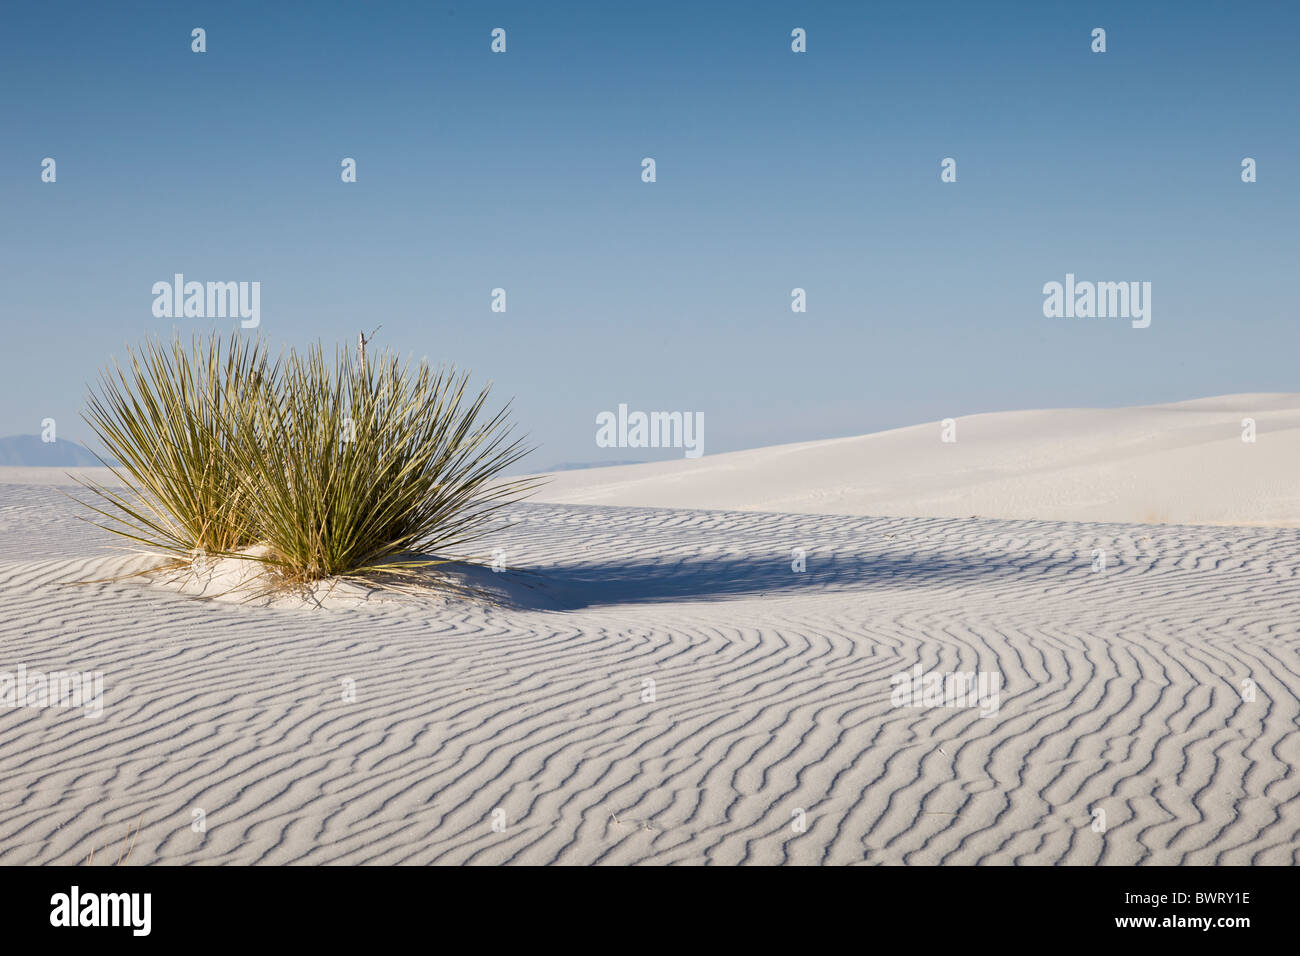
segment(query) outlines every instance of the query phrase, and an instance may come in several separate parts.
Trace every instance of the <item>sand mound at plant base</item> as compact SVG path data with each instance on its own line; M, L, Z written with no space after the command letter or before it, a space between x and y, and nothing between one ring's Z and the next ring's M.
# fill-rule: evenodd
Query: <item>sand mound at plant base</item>
M504 606L536 605L537 594L519 575L505 574L465 562L451 562L394 573L327 578L307 583L285 583L276 576L273 568L260 558L266 555L265 547L247 548L247 557L228 557L200 560L178 567L164 567L143 576L145 580L157 587L195 598L267 608L336 610L383 604L422 607L477 600ZM422 556L408 556L407 560L417 560Z

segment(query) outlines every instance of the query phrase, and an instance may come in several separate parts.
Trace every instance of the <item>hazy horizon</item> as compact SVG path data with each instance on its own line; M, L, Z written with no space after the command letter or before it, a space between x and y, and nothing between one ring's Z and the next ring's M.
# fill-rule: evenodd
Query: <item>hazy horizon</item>
M645 453L645 457L631 458L610 457L606 459L551 461L544 465L540 464L540 449L503 471L503 475L514 475L566 471L649 463L660 460L672 460L682 457L680 449L636 449ZM12 460L16 454L31 450L28 445L35 443L38 453L53 446L42 444L38 434L0 436L0 466L21 467L67 466L72 467L97 466L99 462L73 461L26 461ZM987 409L956 417L968 418L974 415L993 415L1023 411L1040 411L1098 409L1116 409L1157 405L1168 405L1201 399L1213 399L1229 396L1191 396L1184 398L1148 403L1138 406L1101 405L1076 407L1071 409ZM842 435L815 436L774 443L778 445L813 443L882 433L941 420L932 418L931 422L910 422L887 426L867 432ZM75 448L75 455L104 452L95 439L85 442L60 435L55 456L60 459L66 457L66 447L71 443ZM726 451L753 451L770 446L755 445ZM1296 394L1292 393L1252 393L1257 394ZM721 455L724 451L712 451Z

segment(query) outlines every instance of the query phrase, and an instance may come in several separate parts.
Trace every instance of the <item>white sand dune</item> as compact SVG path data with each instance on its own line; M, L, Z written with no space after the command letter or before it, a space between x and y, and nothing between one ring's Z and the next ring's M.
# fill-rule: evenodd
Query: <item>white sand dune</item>
M1169 404L1117 409L1066 409L982 414L956 419L956 442L943 443L938 422L856 437L785 445L704 457L561 473L539 494L538 500L567 503L856 515L1030 518L1056 520L1300 526L1300 393L1231 395ZM1243 442L1243 420L1255 420L1256 441Z
M782 514L530 504L513 508L516 526L482 545L506 550L511 603L402 597L320 610L266 608L189 596L135 580L72 585L120 566L100 532L74 520L72 507L51 484L0 485L0 670L102 670L105 708L97 720L70 709L0 708L0 864L110 861L138 823L130 864L440 863L1295 864L1300 861L1300 530ZM925 671L985 671L1002 677L997 709L893 706L891 677L920 665ZM788 500L780 490L763 499L760 479L731 472L738 507ZM866 462L852 440L803 447ZM980 422L962 422L958 450L979 445ZM1281 429L1261 410L1261 453ZM792 571L794 548L806 551L806 572Z

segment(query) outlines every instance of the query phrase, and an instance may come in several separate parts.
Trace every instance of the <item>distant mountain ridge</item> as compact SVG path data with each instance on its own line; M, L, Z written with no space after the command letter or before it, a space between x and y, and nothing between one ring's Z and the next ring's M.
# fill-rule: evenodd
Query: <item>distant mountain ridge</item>
M546 473L563 471L582 470L594 468L609 467L646 463L646 459L626 459L622 460L569 462L563 462L556 464L541 473Z
M24 466L39 467L60 466L69 467L100 466L101 462L89 451L79 444L64 439L46 443L38 435L18 435L0 438L0 466Z

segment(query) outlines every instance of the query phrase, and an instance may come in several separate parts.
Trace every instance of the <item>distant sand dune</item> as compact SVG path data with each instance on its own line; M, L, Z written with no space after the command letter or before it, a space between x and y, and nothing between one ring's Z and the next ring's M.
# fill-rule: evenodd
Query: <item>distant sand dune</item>
M50 486L0 486L0 603L4 616L1 669L102 669L106 712L96 721L71 711L0 708L0 863L79 863L142 822L130 863L1172 863L1300 863L1300 664L1300 531L929 518L855 517L541 505L515 506L516 527L492 540L539 590L535 608L402 599L349 610L289 611L198 600L134 581L67 586L111 567L102 535L71 518L71 506ZM891 676L921 663L926 670L994 670L1004 677L999 710L891 707ZM847 460L875 460L854 439L841 443ZM981 423L969 421L959 439L978 449ZM791 549L806 549L807 572L791 571ZM1280 431L1261 423L1261 452ZM1106 550L1106 570L1092 571L1094 549ZM207 832L191 830L194 809L202 809ZM1254 703L1241 699L1246 678L1258 687ZM355 703L342 700L346 680L355 681ZM807 447L838 455L832 442Z
M538 500L567 503L858 515L1031 518L1052 520L1300 526L1300 393L1236 395L1133 408L1002 412L958 418L955 443L941 443L939 422L856 437L810 442L664 462L559 473L539 495ZM1255 420L1256 442L1243 442L1243 418Z

